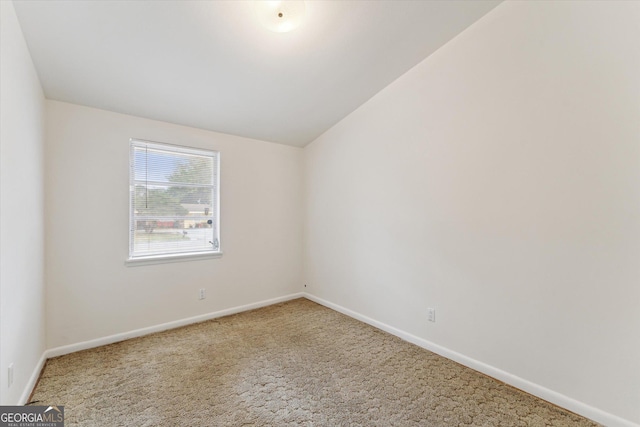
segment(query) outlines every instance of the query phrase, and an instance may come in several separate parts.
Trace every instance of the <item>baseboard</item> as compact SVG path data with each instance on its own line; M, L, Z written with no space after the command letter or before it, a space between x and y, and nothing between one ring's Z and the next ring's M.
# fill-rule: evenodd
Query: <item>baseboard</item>
M20 405L26 404L39 378L41 372L47 359L118 342L154 333L176 328L208 320L255 309L295 299L304 297L304 293L295 293L279 297L270 299L209 313L192 317L117 334L64 346L52 348L44 351L27 384L18 403Z
M39 378L41 372L47 359L45 350L41 356L30 377L21 396L19 400L18 405L24 405L27 403L32 391L36 385Z
M612 414L593 407L584 403L489 365L396 328L331 302L307 293L302 293L305 298L375 327L428 350L489 376L563 408L609 427L640 427L640 425Z
M37 382L41 371L47 359L79 351L93 348L191 324L267 306L303 297L375 327L442 356L501 381L512 386L609 427L640 427L640 425L601 410L494 367L401 330L346 308L305 292L301 292L209 313L179 320L87 341L46 350L41 357L30 378L20 399L20 404L25 404Z
M208 320L238 313L275 304L294 299L304 297L303 293L295 293L284 296L261 301L192 317L183 319L112 335L105 337L54 348L46 350L43 356L45 360L50 358L114 343L150 334L180 327Z

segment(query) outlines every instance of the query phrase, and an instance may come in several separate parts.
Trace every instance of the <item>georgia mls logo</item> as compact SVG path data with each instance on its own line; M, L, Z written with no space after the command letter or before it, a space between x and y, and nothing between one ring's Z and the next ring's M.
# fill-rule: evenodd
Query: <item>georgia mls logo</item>
M64 427L64 406L0 406L0 427Z
M57 406L50 406L43 412L46 413L53 410L60 414L62 414L61 408L60 410Z

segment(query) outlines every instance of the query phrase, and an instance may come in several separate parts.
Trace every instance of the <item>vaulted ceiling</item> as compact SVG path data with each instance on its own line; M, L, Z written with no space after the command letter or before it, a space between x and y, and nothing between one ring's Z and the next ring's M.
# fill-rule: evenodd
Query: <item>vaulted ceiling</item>
M252 1L48 1L15 1L15 8L47 98L226 133L296 146L305 146L389 84L483 16L500 2L496 0L446 1L307 1L305 22L289 34L271 32L259 24Z

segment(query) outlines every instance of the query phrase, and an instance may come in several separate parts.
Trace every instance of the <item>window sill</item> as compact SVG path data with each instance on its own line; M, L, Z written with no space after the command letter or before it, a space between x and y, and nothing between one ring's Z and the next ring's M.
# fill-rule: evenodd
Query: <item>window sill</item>
M165 255L142 257L130 258L125 261L125 265L129 267L157 264L192 261L206 259L221 258L223 254L220 250L219 252L202 252L186 254L181 254Z

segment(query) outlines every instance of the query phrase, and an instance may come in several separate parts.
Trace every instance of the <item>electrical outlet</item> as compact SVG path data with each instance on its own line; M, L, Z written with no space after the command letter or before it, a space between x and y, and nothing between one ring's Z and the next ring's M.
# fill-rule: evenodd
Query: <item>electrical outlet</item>
M428 321L433 322L437 321L436 320L435 317L435 309L433 308L427 308L427 317Z
M11 387L13 383L14 379L14 365L12 362L8 367L8 387Z
M205 288L201 288L199 291L199 300L202 300L206 298L206 292Z

